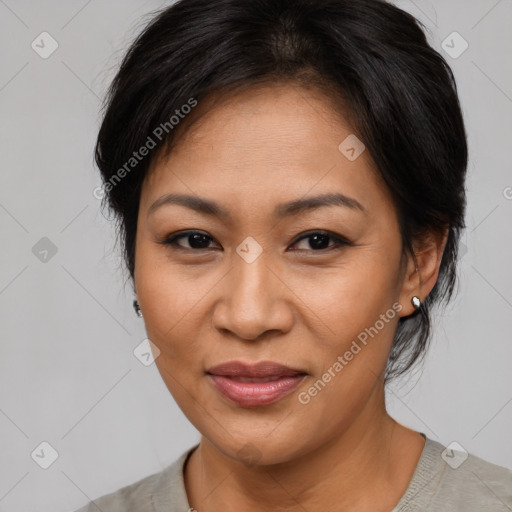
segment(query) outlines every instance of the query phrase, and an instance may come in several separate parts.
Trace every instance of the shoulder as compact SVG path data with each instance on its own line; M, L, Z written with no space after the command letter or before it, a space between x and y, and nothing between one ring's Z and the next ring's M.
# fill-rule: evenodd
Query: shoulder
M164 474L167 468L161 472L150 475L136 482L121 488L114 492L102 496L92 501L75 512L96 512L101 509L104 512L121 512L132 509L142 512L153 512L151 505L151 497L156 481L163 472Z
M454 449L451 444L446 447L435 441L430 440L432 450L439 456L438 475L436 479L436 489L431 501L429 510L453 510L463 510L467 512L487 510L495 512L509 512L512 508L512 470L489 462L475 455L465 452L458 444L459 449Z
M116 491L97 498L75 512L96 512L100 510L104 512L125 512L130 509L139 512L172 512L177 511L186 512L188 508L183 478L183 467L187 458L197 446L197 444L186 451L177 459L161 471L145 477Z
M512 470L492 463L472 454L468 454L467 458L458 468L453 468L447 463L445 473L440 491L446 496L451 496L458 503L464 504L467 510L477 510L510 511L512 506Z

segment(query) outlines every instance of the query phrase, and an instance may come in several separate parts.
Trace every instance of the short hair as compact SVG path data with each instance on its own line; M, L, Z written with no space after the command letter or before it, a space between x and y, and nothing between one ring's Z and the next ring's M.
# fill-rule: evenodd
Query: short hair
M385 372L385 382L403 374L424 357L431 335L431 307L451 298L455 286L458 244L466 207L465 178L468 154L465 129L454 76L444 58L428 44L422 23L406 12L383 0L181 0L156 13L128 49L105 97L102 122L96 143L95 158L103 179L104 193L102 207L108 205L116 220L125 263L132 281L134 277L136 232L141 187L150 166L157 156L172 150L184 123L175 131L176 119L191 110L193 104L217 93L221 98L260 84L269 85L284 82L319 88L347 115L354 129L365 145L390 191L398 216L404 254L413 254L412 242L427 233L448 231L437 282L418 310L408 317L400 318ZM133 152L151 144L157 147L149 151L146 157L133 160Z

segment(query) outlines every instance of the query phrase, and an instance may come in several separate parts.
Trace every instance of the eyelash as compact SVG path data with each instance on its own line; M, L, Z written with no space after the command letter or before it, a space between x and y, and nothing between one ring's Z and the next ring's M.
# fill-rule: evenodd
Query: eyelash
M303 251L318 253L325 253L333 250L340 249L345 246L353 246L354 244L341 236L326 230L317 230L304 233L291 244L293 245L305 239L311 238L315 235L327 236L333 240L334 244L326 248L317 250L312 249L306 250L302 249L296 250L300 252ZM178 245L177 241L183 238L196 234L198 234L210 239L210 241L214 241L214 238L200 231L191 230L168 236L164 240L157 242L166 246L170 246L174 249L180 250L197 252L212 249L211 247L201 248L197 249L183 247Z

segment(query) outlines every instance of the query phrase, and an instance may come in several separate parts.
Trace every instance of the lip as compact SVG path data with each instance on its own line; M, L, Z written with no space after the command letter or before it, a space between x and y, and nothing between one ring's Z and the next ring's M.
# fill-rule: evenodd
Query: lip
M253 364L248 364L238 361L231 361L214 366L207 370L207 373L222 376L250 377L257 378L284 376L294 376L298 374L303 374L308 373L303 369L290 367L271 361L263 361Z
M269 405L282 399L293 391L303 380L308 374L302 369L289 367L270 361L263 361L251 365L235 361L221 364L210 368L206 373L216 389L232 402L244 407L253 407Z

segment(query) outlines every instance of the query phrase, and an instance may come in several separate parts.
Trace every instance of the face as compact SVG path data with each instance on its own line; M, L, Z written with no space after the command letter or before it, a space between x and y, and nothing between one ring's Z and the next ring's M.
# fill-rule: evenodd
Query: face
M169 156L156 162L145 180L141 194L136 243L135 284L149 339L160 349L156 362L165 384L186 416L210 443L230 458L242 459L248 446L257 451L260 463L284 462L307 453L352 429L362 410L382 411L382 377L399 318L406 312L402 276L402 246L396 212L390 196L366 150L356 158L349 139L339 150L339 145L354 131L320 92L284 84L242 92L208 111L180 140ZM237 361L249 365L268 360L303 372L299 376L279 379L279 384L240 382L230 377L214 378L207 372L218 364ZM162 200L170 194L191 196L196 202ZM221 391L215 382L245 396L236 398ZM338 199L322 205L319 198L337 195ZM201 208L198 199L215 203L215 207ZM302 206L286 207L289 203L307 200Z

